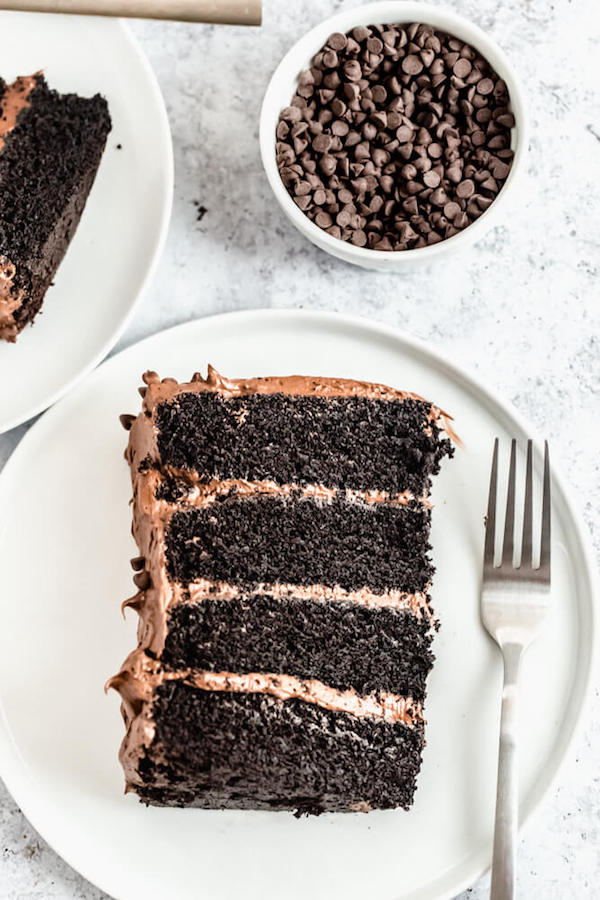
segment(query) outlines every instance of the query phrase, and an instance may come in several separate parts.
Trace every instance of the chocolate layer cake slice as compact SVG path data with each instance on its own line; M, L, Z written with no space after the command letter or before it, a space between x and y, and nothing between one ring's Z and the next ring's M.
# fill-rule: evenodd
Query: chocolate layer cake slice
M18 334L38 314L47 290L76 230L97 171L111 125L106 101L99 94L87 100L74 94L62 95L48 88L42 73L20 78L10 85L0 78L0 339L15 341Z
M420 397L380 385L339 379L297 377L226 380L210 368L207 380L197 374L187 385L146 373L142 413L121 418L130 435L126 453L133 479L133 532L141 555L132 561L138 593L124 604L139 612L139 644L109 684L121 693L126 732L120 755L128 786L146 803L213 808L291 809L311 813L411 806L424 743L423 705L432 661L431 642L437 626L428 596L434 568L429 557L430 485L443 457L453 454L446 415Z

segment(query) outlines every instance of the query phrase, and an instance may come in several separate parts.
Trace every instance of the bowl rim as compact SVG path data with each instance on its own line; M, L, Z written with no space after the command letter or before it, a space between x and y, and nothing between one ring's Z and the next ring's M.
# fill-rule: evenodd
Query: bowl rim
M521 81L508 57L497 42L477 24L446 6L436 6L416 0L379 0L356 7L343 10L323 20L299 38L283 56L272 75L263 98L259 122L259 138L262 161L270 185L281 207L293 224L318 246L335 256L355 257L352 261L365 266L377 262L402 264L419 260L425 262L450 250L457 251L478 241L496 224L499 213L505 209L507 198L511 196L524 166L529 140L529 117ZM474 46L490 63L507 84L516 125L513 131L514 157L508 178L491 205L475 221L457 234L427 247L404 250L380 251L365 247L359 247L331 235L311 221L294 202L281 180L275 157L275 130L281 104L275 99L280 82L291 61L297 56L305 57L317 52L328 35L337 30L347 33L354 25L366 24L366 20L373 22L396 21L401 23L419 21L447 31Z

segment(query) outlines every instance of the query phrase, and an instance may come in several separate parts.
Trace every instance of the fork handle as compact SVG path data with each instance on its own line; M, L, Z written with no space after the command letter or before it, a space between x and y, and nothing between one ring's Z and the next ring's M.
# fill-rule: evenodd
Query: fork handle
M504 673L504 681L501 713L496 810L490 900L513 900L516 893L516 870L518 835L518 769L517 746L517 690L519 669L523 648L518 644L508 644L503 647Z

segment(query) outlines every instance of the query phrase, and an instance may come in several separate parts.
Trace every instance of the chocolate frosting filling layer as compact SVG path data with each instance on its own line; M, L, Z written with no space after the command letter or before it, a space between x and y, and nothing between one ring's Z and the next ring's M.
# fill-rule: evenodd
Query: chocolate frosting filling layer
M233 493L238 498L248 498L263 494L277 495L283 497L291 497L295 495L331 504L337 496L349 502L364 503L371 505L378 503L407 506L416 503L431 507L430 501L425 497L416 498L410 490L394 493L382 490L335 489L322 484L280 484L274 481L252 481L245 479L225 479L206 481L199 475L188 470L176 470L170 467L161 467L161 470L153 469L146 473L150 484L148 489L155 491L155 496L168 504L174 502L166 495L170 482L177 486L177 503L187 506L207 506Z

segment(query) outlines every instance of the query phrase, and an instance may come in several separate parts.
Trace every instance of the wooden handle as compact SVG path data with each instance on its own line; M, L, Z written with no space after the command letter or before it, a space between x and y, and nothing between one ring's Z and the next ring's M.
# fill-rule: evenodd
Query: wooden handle
M261 25L262 0L11 0L7 2L0 1L0 9L24 11L139 18L165 19L194 22L241 25Z

